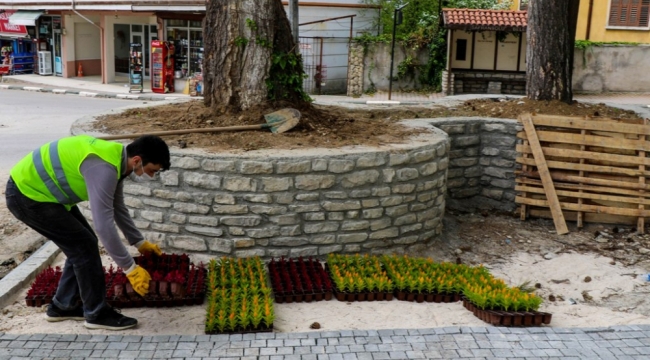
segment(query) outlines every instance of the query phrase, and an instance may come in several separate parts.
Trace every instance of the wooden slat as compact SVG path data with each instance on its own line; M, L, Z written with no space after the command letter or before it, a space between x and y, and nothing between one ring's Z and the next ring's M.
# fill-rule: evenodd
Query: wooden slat
M584 213L584 221L591 223L616 224L636 225L636 218L631 217L607 214L591 213ZM529 211L530 215L537 218L541 218L552 219L552 215L549 210L535 208L531 208ZM570 221L577 221L577 212L569 211L564 211L565 218Z
M639 135L650 135L650 127L643 125L628 124L609 119L609 121L595 121L592 119L583 119L575 117L570 117L538 114L533 117L533 123L538 126L548 126L584 130L590 130Z
M614 187L606 187L586 185L580 183L576 184L556 181L554 183L556 188L568 189L573 190L594 192L595 193L606 193L618 195L624 195L642 197L650 199L650 193L639 190L634 190L622 189ZM516 183L541 187L542 185L541 181L536 179L530 178L520 177L516 179Z
M579 229L583 228L584 224L584 212L580 211L578 212L577 213L577 226ZM585 157L581 157L580 160L580 165L584 165L585 161ZM586 149L587 148L583 145L580 146L580 151L584 153ZM579 206L583 204L583 198L579 197L578 202ZM583 177L585 176L585 172L581 170L578 175L578 176ZM584 130L581 130L581 135L584 136L587 134L587 130L582 129ZM583 193L583 190L582 187L579 191L579 195ZM582 184L577 184L580 185L584 185Z
M636 177L641 176L650 176L650 171L641 171L637 169L624 168L609 166L582 164L550 160L546 160L548 168L579 171L598 172L603 173L627 175ZM516 161L521 164L531 165L535 165L534 159L526 159L522 157L518 157Z
M519 116L519 120L523 125L530 144L538 171L540 175L552 214L557 233L561 235L569 232L564 218L562 212L559 200L553 186L553 181L550 175L549 169L546 163L544 155L542 151L541 145L536 133L531 114L527 113Z
M629 209L621 208L616 208L604 206L591 205L561 202L559 204L562 210L581 211L588 212L637 217L641 216L646 217L650 216L650 210ZM534 206L543 207L549 207L549 202L545 200L532 199L528 198L524 198L517 196L515 201L518 203Z
M650 143L645 141L624 139L616 139L599 136L593 136L589 135L583 136L579 134L575 134L549 131L538 131L537 136L540 141L560 143L584 145L587 146L596 146L616 149L639 150L650 151ZM521 139L527 139L525 132L518 132L517 137Z
M597 178L591 174L590 177L581 177L560 172L554 172L550 174L554 180L578 183L582 183L601 186L605 186L618 187L628 189L640 189L650 191L650 185L641 186L638 182L632 182L621 179L611 179ZM531 172L515 171L516 176L517 175L533 178L540 178L538 172Z
M580 159L599 161L608 161L614 163L619 163L629 165L643 165L650 166L650 158L641 158L638 156L631 156L612 154L590 151L586 151L558 148L552 148L543 146L542 148L544 155L548 157L551 156ZM523 154L531 154L532 152L529 146L519 144L515 147L517 151Z
M645 222L643 217L639 217L637 223L637 233L641 234L645 234ZM639 176L639 184L643 186L646 182L645 180L645 176ZM642 159L646 158L646 151L639 151L639 158ZM645 173L646 165L639 165L639 170ZM642 203L639 203L639 209L644 210L646 204ZM641 136L641 140L645 142L647 135L645 134ZM644 119L644 125L647 124L647 119ZM640 196L641 199L644 196Z
M525 221L527 217L528 213L527 212L528 209L526 205L521 205L520 212L520 220ZM529 144L530 143L526 140L523 141L523 146L530 148ZM524 164L522 167L523 172L528 170L528 166ZM528 158L529 154L525 153L521 155L524 158ZM528 196L525 192L520 195L521 196L525 198ZM532 149L530 153L531 155L532 153Z
M557 196L569 197L579 199L588 199L606 201L617 203L621 203L650 205L650 200L644 198L615 196L581 192L579 191L574 191L560 190L556 189ZM542 188L522 185L517 185L515 188L516 191L522 191L530 193L544 194L544 189Z

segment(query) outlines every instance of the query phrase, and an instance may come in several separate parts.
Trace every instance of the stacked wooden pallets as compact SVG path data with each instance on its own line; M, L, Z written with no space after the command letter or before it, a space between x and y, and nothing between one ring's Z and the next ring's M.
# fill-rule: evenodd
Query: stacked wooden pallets
M646 120L624 121L611 119L522 114L519 118L525 129L516 136L524 142L517 145L518 156L517 161L522 167L517 173L516 189L519 193L515 201L521 205L521 217L523 221L527 216L553 218L559 234L567 232L565 218L577 222L578 227L582 227L584 222L620 224L636 224L638 232L644 232L645 218L650 216L650 185L645 181L650 174L650 157L646 157L646 152L650 152L650 129Z

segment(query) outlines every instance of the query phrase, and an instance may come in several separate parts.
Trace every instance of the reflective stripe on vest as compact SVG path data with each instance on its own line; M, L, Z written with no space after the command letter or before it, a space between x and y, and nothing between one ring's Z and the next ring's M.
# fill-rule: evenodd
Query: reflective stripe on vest
M60 204L75 204L82 201L72 190L65 176L58 151L58 141L53 141L49 146L50 161L52 165L55 174L56 180L60 186L60 189L52 178L49 175L44 166L41 152L41 148L36 149L33 153L32 159L36 170L40 178L50 192Z

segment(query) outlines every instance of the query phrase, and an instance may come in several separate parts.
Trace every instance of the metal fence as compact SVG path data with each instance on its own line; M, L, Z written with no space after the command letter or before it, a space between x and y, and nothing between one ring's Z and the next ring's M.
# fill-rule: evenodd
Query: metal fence
M303 83L303 90L309 94L320 95L330 95L347 94L349 51L350 37L300 37L300 50L302 57L304 70L307 77Z

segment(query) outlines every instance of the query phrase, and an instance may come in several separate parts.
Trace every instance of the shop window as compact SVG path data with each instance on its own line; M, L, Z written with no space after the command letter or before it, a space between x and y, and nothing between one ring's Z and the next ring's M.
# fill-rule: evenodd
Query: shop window
M456 42L456 60L459 61L464 61L466 60L467 46L467 40L465 39L458 39Z
M175 50L175 78L186 78L202 72L203 50L203 38L202 21L172 20L167 20L166 35L165 40L173 42Z
M647 28L649 24L650 8L650 0L611 0L608 25L618 27L640 27Z

